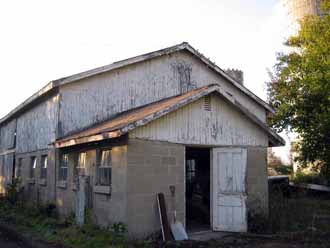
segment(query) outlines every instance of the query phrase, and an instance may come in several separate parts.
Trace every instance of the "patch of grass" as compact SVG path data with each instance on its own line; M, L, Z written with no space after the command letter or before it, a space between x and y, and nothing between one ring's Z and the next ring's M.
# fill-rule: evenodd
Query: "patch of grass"
M285 196L280 192L271 192L269 204L269 228L272 233L285 232L310 231L330 232L330 219L324 219L329 224L325 225L321 224L322 221L318 220L318 216L330 216L330 202L329 198L320 196L308 196L304 193L293 193L290 198Z
M0 221L15 225L18 231L25 233L36 239L45 240L51 243L55 243L62 244L69 247L89 248L116 247L127 247L131 246L126 237L127 230L124 224L116 224L115 228L111 229L101 229L92 224L90 220L86 221L86 224L80 227L74 224L74 220L72 215L64 219L61 219L49 209L55 209L49 204L37 207L31 204L24 204L18 201L16 204L12 204L6 199L0 199Z

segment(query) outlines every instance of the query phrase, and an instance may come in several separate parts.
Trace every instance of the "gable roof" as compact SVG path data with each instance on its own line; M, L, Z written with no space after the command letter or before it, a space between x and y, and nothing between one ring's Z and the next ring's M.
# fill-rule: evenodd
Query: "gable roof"
M36 101L41 97L47 94L60 86L103 73L137 63L138 63L161 56L169 54L180 51L186 50L199 59L211 69L219 74L252 99L271 113L275 112L273 108L249 90L243 85L238 82L227 74L219 67L214 63L200 53L189 44L187 42L183 42L183 43L170 47L163 49L138 56L119 61L105 66L100 67L90 70L52 81L21 104L2 118L0 120L0 124L8 120L20 112L25 110L29 106Z
M172 97L153 103L122 113L107 121L72 135L60 139L55 142L55 147L60 148L107 139L119 137L138 127L143 126L165 115L174 111L203 97L212 93L216 93L220 95L255 124L259 126L268 135L271 146L278 146L285 145L285 141L264 123L258 119L255 115L248 110L233 97L221 89L220 85L208 85L177 96Z

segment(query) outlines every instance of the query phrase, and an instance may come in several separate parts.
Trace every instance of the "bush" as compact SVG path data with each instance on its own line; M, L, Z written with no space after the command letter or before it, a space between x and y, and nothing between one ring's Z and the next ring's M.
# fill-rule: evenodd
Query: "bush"
M298 170L298 171L295 176L293 180L296 183L302 183L313 184L326 185L326 180L321 174L316 172L314 173L312 173L306 174L301 171Z

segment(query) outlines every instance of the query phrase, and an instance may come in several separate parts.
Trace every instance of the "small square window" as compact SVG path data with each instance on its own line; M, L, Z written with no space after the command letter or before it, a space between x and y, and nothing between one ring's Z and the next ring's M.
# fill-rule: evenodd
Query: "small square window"
M111 185L112 178L111 180L112 172L112 166L111 149L106 149L108 150L102 150L98 153L99 157L98 155L97 175L97 185L107 186Z
M41 162L40 177L42 179L46 179L47 177L47 171L48 163L48 159L47 155L45 155L41 157Z
M35 178L35 173L37 166L37 159L34 155L34 157L31 157L30 172L30 176L31 180L33 178Z
M68 166L69 158L68 154L62 154L60 163L59 174L59 181L66 181L68 176Z

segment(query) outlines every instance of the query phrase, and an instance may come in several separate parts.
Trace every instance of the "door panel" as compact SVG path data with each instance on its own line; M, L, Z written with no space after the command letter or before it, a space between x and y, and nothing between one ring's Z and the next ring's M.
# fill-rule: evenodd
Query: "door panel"
M212 211L213 215L212 221L213 229L219 231L242 232L247 231L246 202L246 191L245 187L246 171L246 161L247 163L246 149L236 148L213 148L213 159L212 163L213 171L213 207Z

